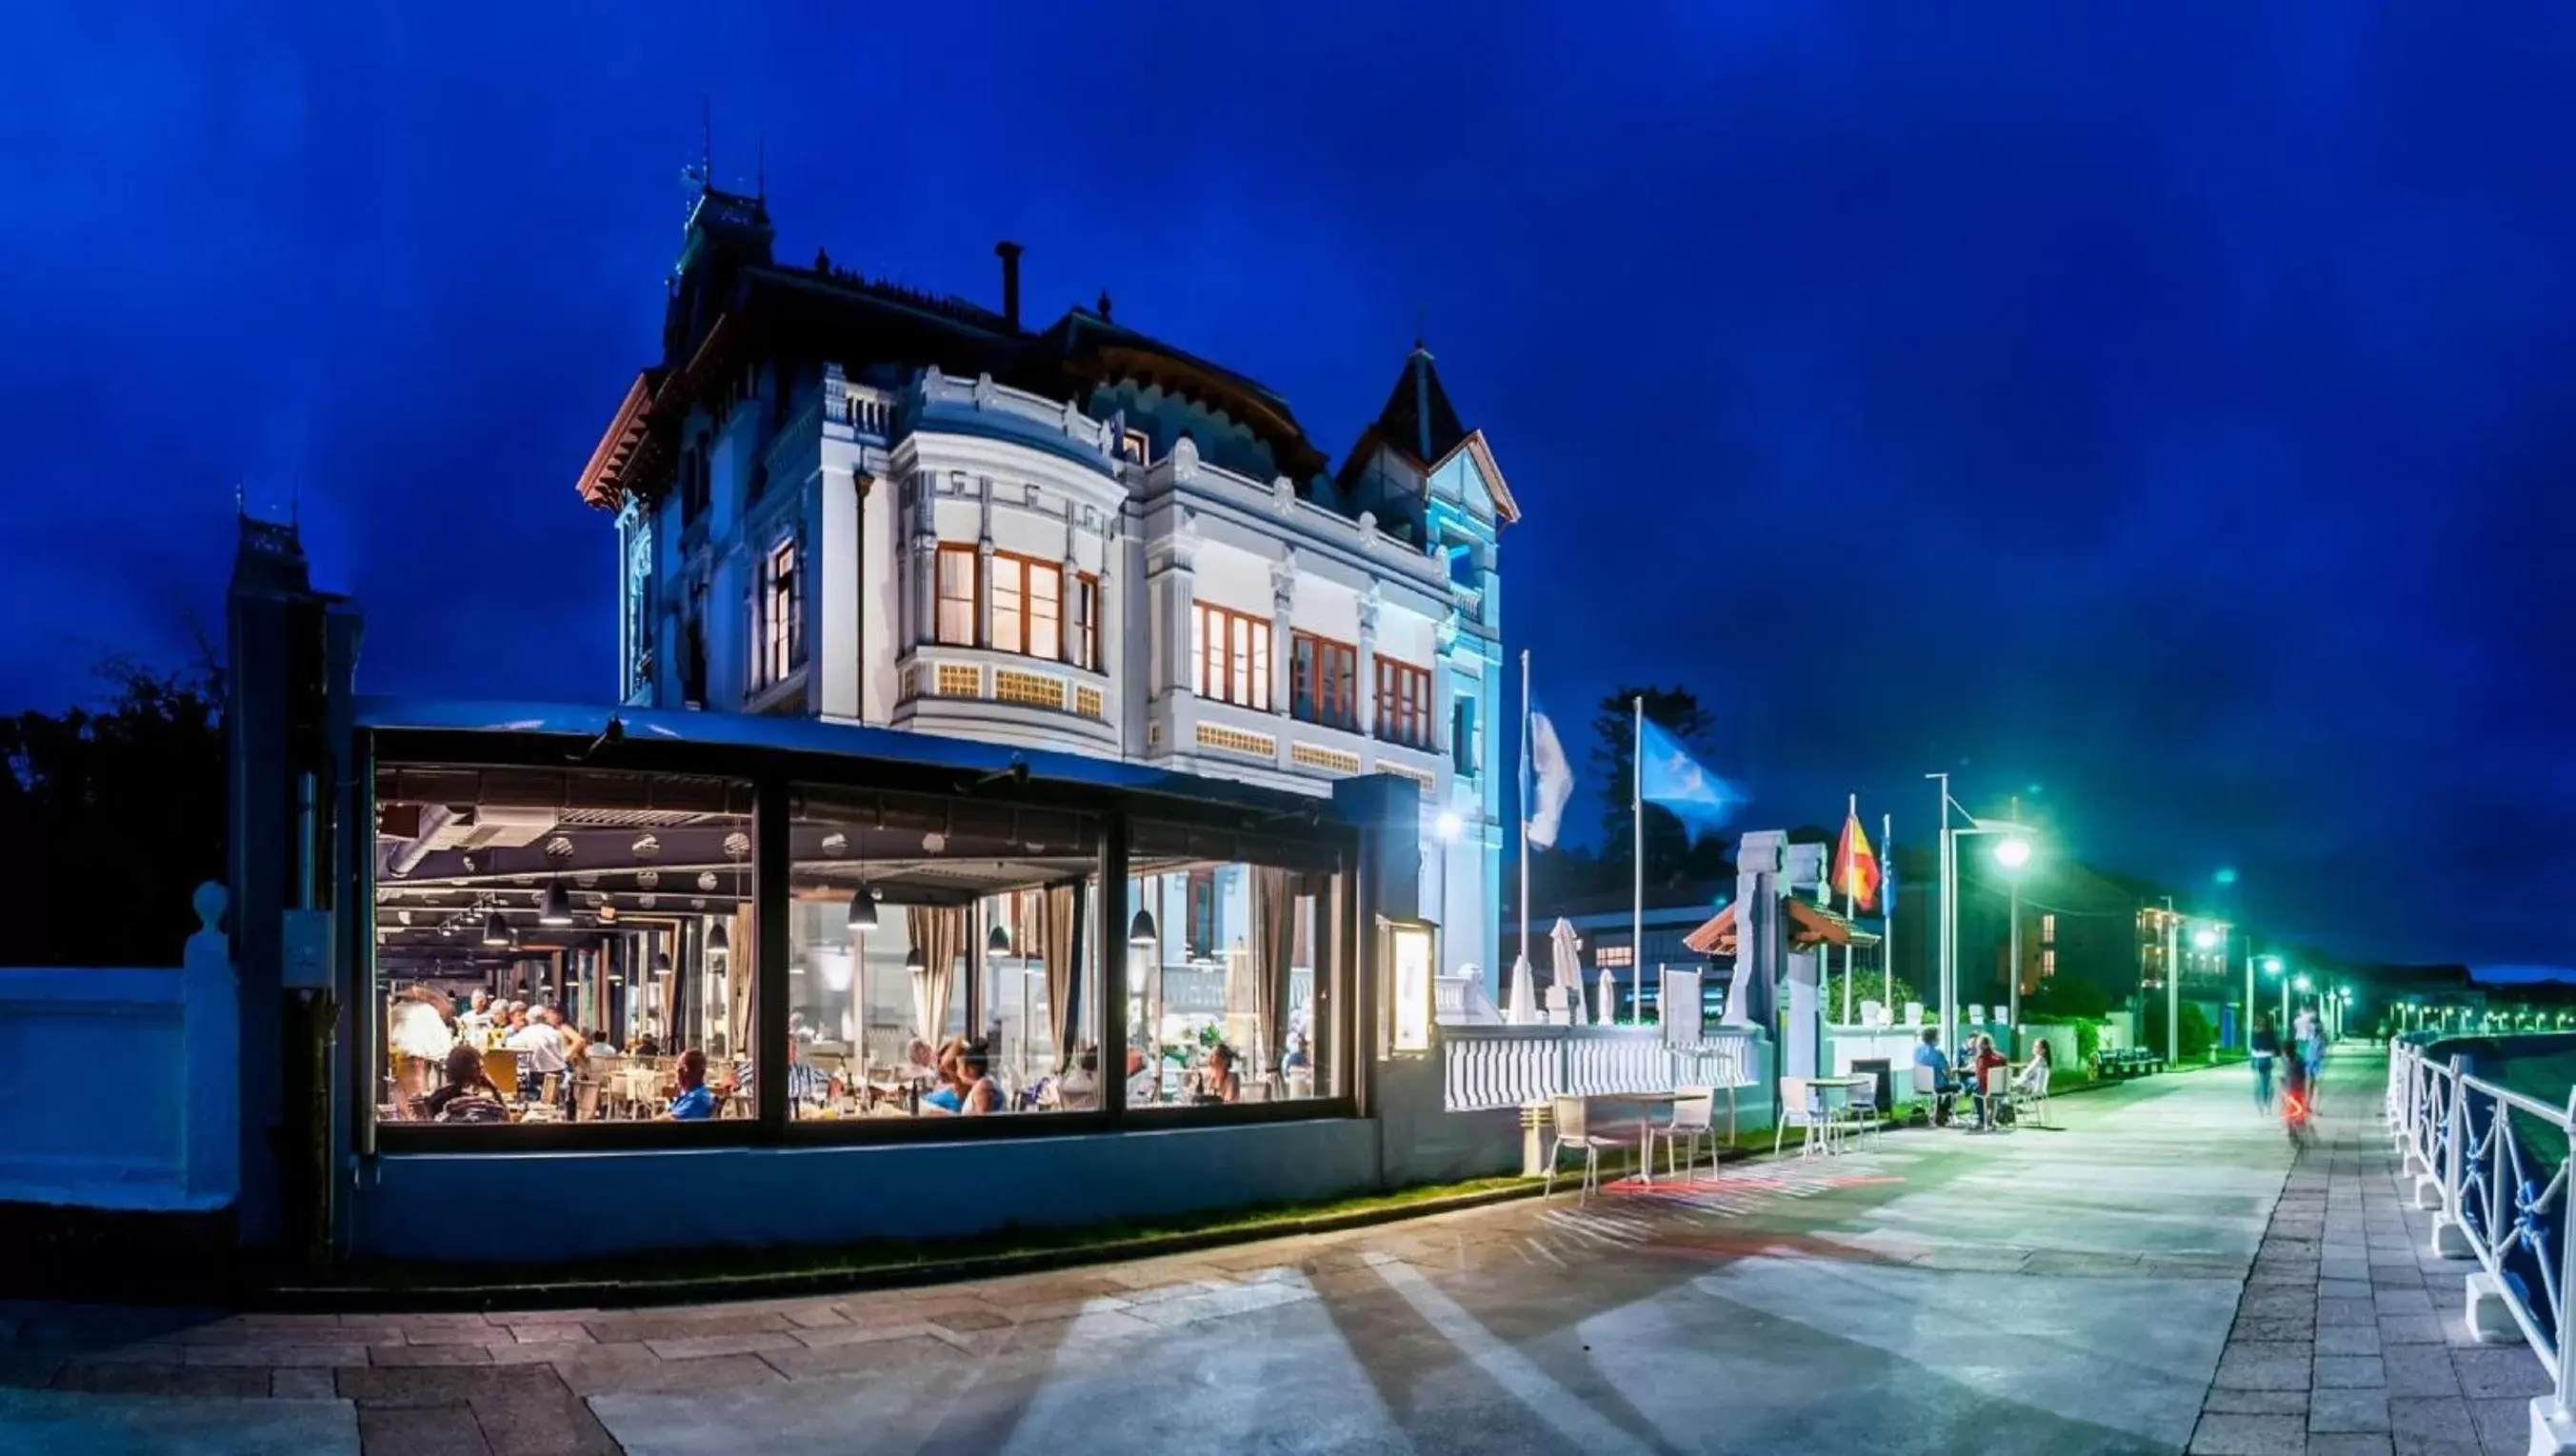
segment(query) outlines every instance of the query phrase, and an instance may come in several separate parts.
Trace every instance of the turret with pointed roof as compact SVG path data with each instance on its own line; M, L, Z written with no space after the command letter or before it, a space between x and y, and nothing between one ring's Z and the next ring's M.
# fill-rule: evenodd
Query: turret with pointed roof
M1380 413L1362 432L1335 481L1355 508L1374 512L1381 521L1421 523L1434 480L1464 452L1472 461L1483 502L1462 497L1461 504L1474 513L1489 515L1497 525L1518 520L1518 511L1481 431L1465 426L1440 379L1432 352L1417 338Z

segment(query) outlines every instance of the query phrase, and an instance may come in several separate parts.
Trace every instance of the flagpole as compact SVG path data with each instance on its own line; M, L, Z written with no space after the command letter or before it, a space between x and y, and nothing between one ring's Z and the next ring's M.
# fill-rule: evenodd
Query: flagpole
M1643 841L1642 824L1642 694L1633 698L1634 714L1632 753L1632 963L1642 960Z
M1891 1025L1896 1008L1893 997L1893 978L1892 896L1885 887L1891 882L1893 863L1892 830L1892 813L1883 812L1881 852L1886 858L1882 868L1881 904L1882 908L1882 955L1885 986L1884 994Z
M1519 958L1526 962L1529 924L1529 848L1530 798L1533 758L1531 745L1530 652L1525 647L1521 654L1521 684L1523 691L1523 713L1521 723L1520 777L1519 908ZM1516 966L1511 974L1519 974Z
M1843 947L1843 1024L1850 1025L1853 1020L1853 949L1847 937ZM1846 866L1843 872L1843 895L1845 903L1845 919L1856 923L1856 917L1852 881L1856 877L1853 873L1854 866ZM1855 793L1847 796L1847 823L1854 827L1858 825Z

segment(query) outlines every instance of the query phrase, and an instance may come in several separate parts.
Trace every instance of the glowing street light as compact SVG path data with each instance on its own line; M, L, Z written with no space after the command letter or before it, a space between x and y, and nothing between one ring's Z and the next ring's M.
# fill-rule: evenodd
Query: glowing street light
M1937 941L1941 1041L1955 1047L1957 1032L1958 837L1988 833L2003 836L1993 853L1996 864L2013 875L2015 909L2012 919L2016 943L2018 935L2018 873L2032 857L2029 826L2007 820L1980 820L1950 794L1948 773L1932 773L1924 776L1938 784L1940 797L1939 846L1940 915ZM2011 975L2008 1016L2017 1023L2020 972L2017 943ZM1967 820L1965 825L1953 826L1953 812Z

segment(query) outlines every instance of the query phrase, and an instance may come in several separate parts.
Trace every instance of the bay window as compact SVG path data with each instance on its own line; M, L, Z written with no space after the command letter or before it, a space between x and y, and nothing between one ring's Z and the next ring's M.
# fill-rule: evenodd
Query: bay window
M993 558L992 577L993 624L990 646L995 650L1051 659L1063 657L1062 567L1010 553L996 553Z

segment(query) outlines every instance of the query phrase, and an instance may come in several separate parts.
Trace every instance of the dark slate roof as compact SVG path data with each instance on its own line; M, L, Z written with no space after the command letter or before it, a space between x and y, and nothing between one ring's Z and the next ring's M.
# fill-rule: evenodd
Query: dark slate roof
M1464 441L1468 434L1439 379L1431 353L1418 340L1373 427L1382 440L1406 452L1426 468L1440 461Z

